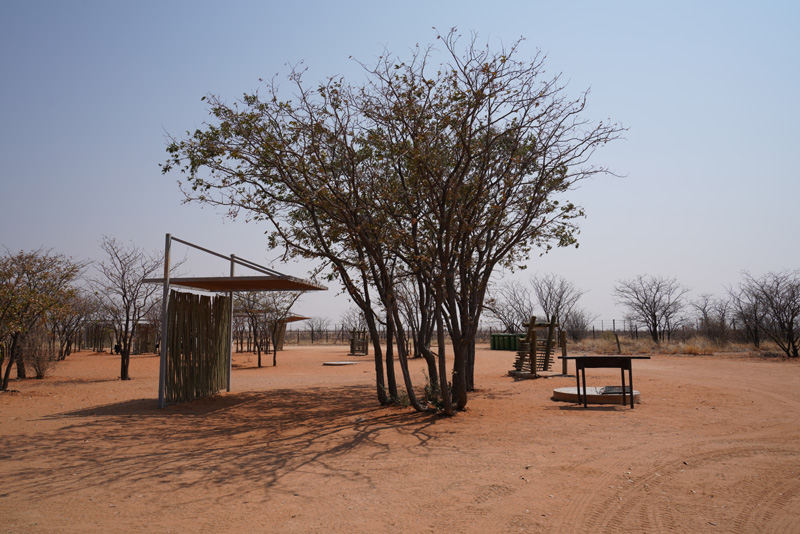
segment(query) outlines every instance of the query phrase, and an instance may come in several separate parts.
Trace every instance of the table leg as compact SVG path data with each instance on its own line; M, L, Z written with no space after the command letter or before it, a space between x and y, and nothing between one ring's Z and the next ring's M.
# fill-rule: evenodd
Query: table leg
M583 390L583 394L584 406L586 409L588 401L587 390L585 374L585 367L582 367L582 372Z
M620 368L621 373L622 391L622 401L623 399L622 405L624 406L627 404L626 399L625 376L625 372L624 374L625 369L622 365Z
M634 407L634 391L632 377L632 364L629 368L629 380L631 392L630 399L630 406L632 410Z

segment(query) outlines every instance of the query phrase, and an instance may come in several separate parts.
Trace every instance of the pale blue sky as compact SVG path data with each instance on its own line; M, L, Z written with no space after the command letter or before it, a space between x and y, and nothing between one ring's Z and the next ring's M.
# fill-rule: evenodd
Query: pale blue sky
M582 305L606 319L623 317L610 296L614 281L640 274L674 276L694 292L723 295L726 285L738 283L741 273L800 268L797 230L800 177L795 159L800 145L800 4L792 1L742 2L504 2L239 2L158 1L120 2L0 1L0 107L0 243L13 251L43 246L80 259L100 259L99 241L103 233L153 250L162 248L165 232L222 252L269 264L277 255L267 250L263 227L226 220L214 209L183 205L175 175L162 176L158 166L165 158L165 131L177 136L200 125L208 117L200 97L213 92L230 101L259 87L258 79L287 72L286 63L306 62L308 82L336 73L357 81L363 76L351 56L370 62L386 47L401 55L412 46L435 41L432 25L443 31L456 25L465 35L474 30L494 47L524 35L523 56L545 51L549 73L563 73L572 95L591 87L588 117L618 121L630 128L624 139L597 153L596 163L607 165L626 178L602 177L583 185L572 197L587 208L579 249L558 250L543 258L533 258L523 278L536 271L558 271L589 292ZM346 302L335 290L302 300L298 312L337 319ZM223 274L228 267L189 256L193 274ZM278 269L303 277L304 265L272 265Z

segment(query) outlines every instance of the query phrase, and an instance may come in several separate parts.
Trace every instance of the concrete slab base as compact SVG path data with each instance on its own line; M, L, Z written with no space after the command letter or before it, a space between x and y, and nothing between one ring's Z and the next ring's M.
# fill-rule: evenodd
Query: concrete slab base
M328 362L323 362L324 367L325 366L336 366L353 365L357 364L360 362L352 361L330 361Z
M587 400L589 404L622 404L623 400L620 386L608 386L604 387L586 387ZM558 401L579 403L577 387L554 388L552 399ZM641 403L640 392L636 390L633 391L634 399L634 403L638 404ZM613 393L606 393L607 387L609 391L614 387L617 391ZM626 396L627 403L630 403L630 399Z

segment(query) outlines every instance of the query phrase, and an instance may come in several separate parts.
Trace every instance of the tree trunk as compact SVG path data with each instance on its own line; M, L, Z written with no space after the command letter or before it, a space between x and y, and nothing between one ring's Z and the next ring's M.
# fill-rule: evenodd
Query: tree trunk
M279 329L279 325L273 325L271 329L271 338L273 357L273 367L277 366L277 352Z
M474 380L475 350L475 345L474 336L473 337L472 342L467 345L466 350L466 357L465 366L466 376L465 378L466 382L466 389L470 392L475 390Z
M413 384L408 367L407 350L407 340L399 319L399 312L395 304L391 310L391 316L387 309L387 320L395 320L395 329L397 340L398 357L410 405L416 410L420 412L432 411L420 404L413 388Z
M434 396L438 397L441 393L439 378L439 373L437 369L437 362L436 355L434 355L429 346L422 346L420 351L422 356L426 361L428 372L428 376L432 393Z
M389 397L396 401L398 398L398 393L395 374L393 358L394 334L394 323L387 317L387 332L386 353L385 358L387 379L389 391Z
M453 364L452 379L453 399L456 410L462 410L466 407L468 390L467 385L466 361L467 349L462 340L453 340L454 360Z
M8 354L6 360L7 360L7 364L2 380L2 387L0 387L0 390L7 391L10 378L10 372L13 365L16 359L16 354L18 350L18 334L12 334L12 343Z
M261 347L261 340L258 334L257 329L253 334L253 347L257 354L258 368L262 368Z
M123 346L121 353L121 363L120 380L130 380L129 372L130 352L130 347L126 342Z
M14 355L14 362L16 363L17 375L17 379L27 379L25 366L22 353L18 344L16 351Z
M374 317L371 313L368 314L363 308L365 318L373 345L375 371L376 373L376 386L379 403L384 406L390 404L391 400L387 394L385 379L383 358L379 335L375 322Z
M439 389L444 411L446 415L450 416L454 415L455 411L452 404L451 393L448 386L447 379L447 372L444 328L441 309L437 309L436 313L437 335L439 368L439 378L440 380Z

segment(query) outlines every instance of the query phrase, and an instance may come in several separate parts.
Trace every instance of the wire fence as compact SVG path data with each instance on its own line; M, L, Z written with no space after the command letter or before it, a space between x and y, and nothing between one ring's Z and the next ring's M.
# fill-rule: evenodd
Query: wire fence
M337 326L332 328L322 329L300 328L291 328L286 330L285 343L295 345L322 344L348 344L351 337L351 330L344 326ZM650 336L648 330L640 323L627 319L598 319L587 325L585 331L580 333L580 338L595 339L602 338L605 333L615 334L621 338L638 339L640 335L646 338ZM697 333L698 329L697 325L689 323L683 323L671 329L669 335L676 339L685 341ZM507 333L516 333L521 334L525 332L508 332L503 327L496 325L490 325L479 328L476 338L476 343L489 343L492 334ZM379 330L381 342L386 340L386 332L383 328ZM735 324L731 330L736 333ZM568 331L569 336L574 334Z
M350 329L343 327L337 327L326 329L294 328L287 329L284 339L284 343L294 345L323 344L349 344L352 333ZM479 328L476 338L476 343L489 343L491 334L504 332L502 328L494 327ZM380 338L382 342L386 341L386 329L379 329Z
M292 345L327 344L349 344L351 336L351 330L343 326L339 326L332 328L322 329L300 328L288 328L283 343ZM621 336L628 335L635 338L643 330L629 321L611 319L613 320L599 320L592 323L584 334L585 337L595 337L602 336L603 332L614 332ZM476 337L476 343L489 343L492 334L507 333L513 333L524 334L524 332L507 332L502 326L490 325L478 329ZM379 329L380 340L386 342L386 329Z

